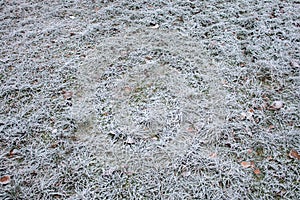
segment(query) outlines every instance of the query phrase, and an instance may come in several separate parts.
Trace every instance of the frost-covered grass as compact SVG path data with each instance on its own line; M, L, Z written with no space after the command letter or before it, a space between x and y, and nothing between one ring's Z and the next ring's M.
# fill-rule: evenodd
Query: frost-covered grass
M300 38L300 3L296 1L240 1L218 0L196 1L179 0L167 1L17 1L0 1L0 49L0 178L10 176L9 183L0 185L0 199L296 199L300 194L299 187L300 119L300 60L299 56Z

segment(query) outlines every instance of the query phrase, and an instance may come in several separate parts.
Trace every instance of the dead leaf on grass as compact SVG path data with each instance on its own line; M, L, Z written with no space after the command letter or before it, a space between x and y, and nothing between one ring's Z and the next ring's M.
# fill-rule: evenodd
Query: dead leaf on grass
M242 61L239 65L241 66L239 67L245 67L246 64L243 62Z
M151 56L145 56L145 59L148 60L152 60L154 58Z
M13 158L15 155L19 153L20 152L16 149L12 149L12 151L11 149L8 155L9 158Z
M289 155L291 158L300 160L300 156L298 152L296 150L292 149L289 154Z
M251 108L247 111L250 113L254 113L254 109L252 108Z
M0 180L0 184L4 185L10 183L11 179L9 175L5 175L1 177Z
M50 148L55 148L59 146L58 143L54 143L50 145Z
M255 166L253 161L247 162L249 161L242 161L241 164L243 168L247 168L252 167L253 168Z
M259 175L261 174L261 172L259 168L256 168L253 170L254 174Z

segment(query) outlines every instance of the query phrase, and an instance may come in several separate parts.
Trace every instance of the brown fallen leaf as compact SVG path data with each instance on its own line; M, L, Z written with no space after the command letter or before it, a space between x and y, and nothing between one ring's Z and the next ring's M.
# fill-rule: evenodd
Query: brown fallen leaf
M300 160L300 156L296 150L292 149L289 154L290 157L294 159L295 158L299 160Z
M176 20L180 22L184 22L183 16L179 16L179 18L178 16Z
M13 150L11 150L8 155L9 158L13 158L14 155Z
M10 183L11 179L9 175L5 175L1 177L0 180L0 184L4 185Z
M243 62L242 61L239 65L241 66L239 67L245 67L246 64Z
M12 149L12 151L11 149L8 155L9 158L13 158L15 155L19 153L20 152L16 149Z
M251 163L250 162L242 161L241 163L242 167L247 168L251 166Z
M255 166L253 161L248 162L246 161L242 161L241 164L243 168L249 168L249 167L253 168Z
M15 67L11 65L7 68L11 71L15 69Z
M250 113L254 113L254 112L253 108L251 108L247 111Z
M55 148L59 146L57 143L54 143L50 145L50 148Z
M154 58L151 56L145 56L145 59L148 60L152 60Z
M261 172L259 168L256 168L253 170L254 174L259 175L261 174Z

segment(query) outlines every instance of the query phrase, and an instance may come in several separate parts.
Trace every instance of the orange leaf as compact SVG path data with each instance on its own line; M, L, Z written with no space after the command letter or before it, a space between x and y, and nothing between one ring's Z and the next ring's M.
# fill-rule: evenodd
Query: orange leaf
M11 158L15 155L14 150L13 148L12 150L10 150L9 154L9 158Z
M292 149L289 154L290 157L293 158L300 159L300 156L296 150Z
M253 172L255 173L253 174L260 175L261 173L260 169L256 168L255 168Z
M243 168L255 167L253 166L255 166L253 161L249 162L245 161L242 161L241 164Z
M11 180L10 176L9 175L5 175L1 177L0 180L0 184L5 185L3 184L8 184Z
M251 166L251 163L250 162L242 161L241 163L242 167L247 168Z

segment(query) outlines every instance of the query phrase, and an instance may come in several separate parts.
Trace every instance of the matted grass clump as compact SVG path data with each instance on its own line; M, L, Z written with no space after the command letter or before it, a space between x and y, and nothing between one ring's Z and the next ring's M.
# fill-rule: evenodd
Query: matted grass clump
M300 4L296 1L229 1L223 0L193 1L123 1L0 1L1 50L0 55L0 199L295 199L299 196L300 110L299 16Z

